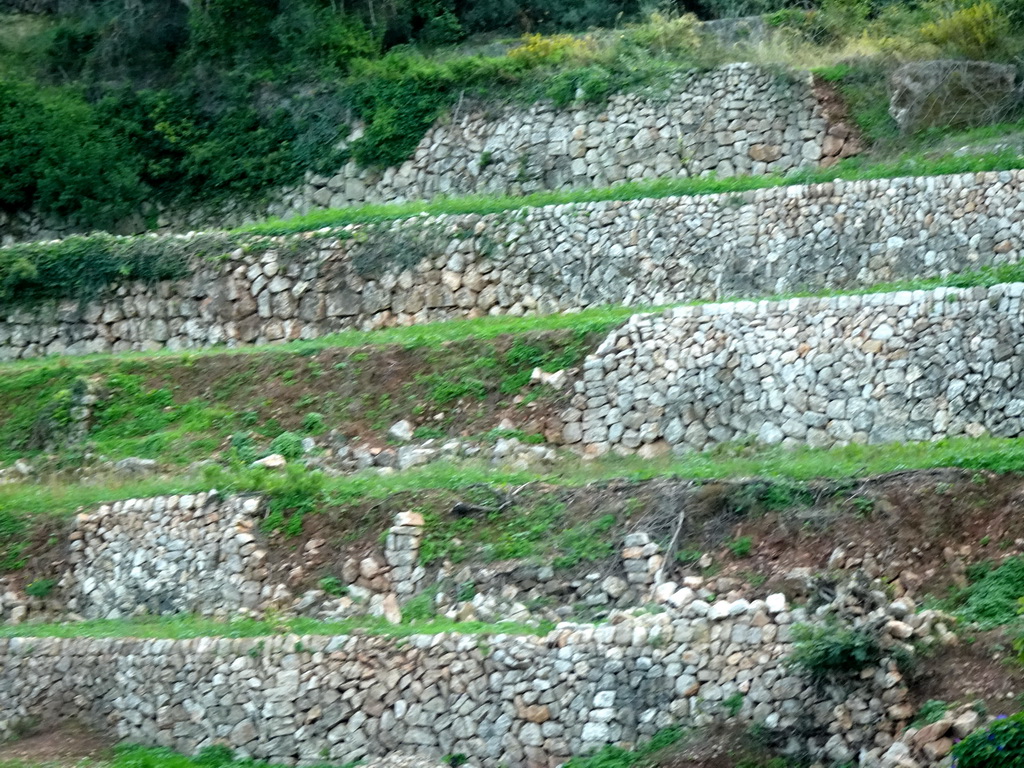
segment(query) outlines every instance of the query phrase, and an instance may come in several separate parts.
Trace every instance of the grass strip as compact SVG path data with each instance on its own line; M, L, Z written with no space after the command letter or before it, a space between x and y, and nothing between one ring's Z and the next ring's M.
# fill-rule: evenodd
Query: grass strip
M742 175L725 178L706 176L683 178L666 178L622 183L608 187L538 193L522 196L472 196L395 204L371 204L349 208L322 210L287 219L274 219L234 229L234 234L286 235L354 224L372 223L423 216L478 214L485 215L526 208L611 201L626 201L743 192L762 189L830 182L946 175L1008 170L1024 168L1024 158L1012 148L980 154L949 154L933 157L920 153L907 154L891 161L881 162L851 157L827 169L805 169L786 174Z
M897 471L950 467L1006 473L1024 471L1024 438L954 437L938 441L876 445L853 445L830 449L758 447L726 443L711 451L687 453L677 457L650 460L637 457L605 457L592 461L566 460L552 473L508 472L496 470L485 463L450 464L439 462L386 476L370 470L343 477L325 478L321 487L328 506L342 506L404 492L442 489L457 490L476 485L519 485L530 482L569 487L611 480L643 481L658 478L705 480L757 477L795 480L859 478ZM142 483L77 484L49 483L39 484L19 483L0 486L0 509L19 516L47 515L68 516L82 508L105 502L167 494L196 493L216 487L223 492L253 491L266 484L267 469L232 471L213 467L201 475L155 479Z
M0 638L30 637L39 638L122 638L183 640L205 637L238 638L261 637L285 634L321 636L333 636L357 634L402 637L448 633L480 635L546 635L553 627L552 622L543 622L535 626L511 622L488 623L480 622L461 622L440 618L392 625L382 618L363 617L337 621L319 621L311 618L265 619L242 618L226 621L187 615L163 617L144 617L129 619L100 619L69 623L24 624L0 627Z

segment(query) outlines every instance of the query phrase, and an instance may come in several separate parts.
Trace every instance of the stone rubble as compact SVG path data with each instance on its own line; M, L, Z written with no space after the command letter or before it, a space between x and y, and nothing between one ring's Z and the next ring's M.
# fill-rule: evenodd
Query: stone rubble
M68 570L53 597L28 599L0 584L0 617L6 625L47 618L62 610L66 619L197 612L224 618L272 610L328 618L370 614L400 623L403 604L435 583L445 591L434 600L440 612L459 620L537 624L526 604L546 593L565 606L580 602L601 610L607 624L562 621L546 637L444 634L397 639L364 635L177 640L0 638L0 739L40 712L59 717L73 713L126 739L193 752L212 744L226 744L244 755L285 764L351 760L400 752L426 761L461 752L475 765L557 766L568 757L610 743L633 744L676 722L699 727L721 719L755 722L782 735L788 751L871 768L922 768L944 765L952 739L986 723L977 713L964 707L924 729L907 728L915 713L894 655L923 646L957 643L953 618L936 610L919 610L909 595L890 601L881 582L856 569L841 579L793 572L806 605L796 606L781 592L759 597L728 576L653 582L664 554L646 531L637 530L624 536L616 570L563 582L550 567L512 562L428 570L417 562L426 522L418 512L398 512L384 539L382 553L344 562L340 598L313 589L295 598L284 584L276 583L254 523L265 507L257 496L224 499L214 492L122 502L79 515L70 534ZM885 657L879 665L847 679L814 685L788 664L793 625L833 622L857 628L878 638ZM299 561L315 559L327 542L310 539ZM835 569L852 565L841 548L828 559ZM475 595L455 595L471 583Z

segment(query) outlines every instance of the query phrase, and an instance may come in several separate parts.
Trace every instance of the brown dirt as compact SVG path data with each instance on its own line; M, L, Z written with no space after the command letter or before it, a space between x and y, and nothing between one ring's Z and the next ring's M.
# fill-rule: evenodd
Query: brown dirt
M768 746L755 743L748 729L736 725L715 723L702 730L697 738L683 741L651 755L649 764L661 768L733 768L742 761L744 765L754 768L766 765L771 758Z
M670 541L682 509L687 517L677 548L713 554L713 574L752 584L760 592L784 587L784 574L799 567L822 573L836 549L843 550L838 566L851 568L871 563L896 594L945 596L953 584L962 584L965 566L985 559L997 560L1024 551L1024 516L1015 513L1024 494L1024 477L944 469L897 473L851 482L819 481L774 490L766 481L696 483L671 479L602 482L575 488L534 484L506 514L528 511L534 503L564 502L564 526L613 514L618 523L608 536L618 539L632 530L643 530L664 543ZM284 575L301 563L294 586L308 586L322 575L338 572L344 559L364 556L380 547L380 535L395 513L412 508L432 510L443 523L456 520L451 507L464 497L458 490L429 490L406 492L329 509L305 519L303 533L297 538L276 537L271 540L272 562ZM727 545L745 535L754 540L750 556L737 557ZM676 565L669 578L710 574L692 565ZM774 510L770 499L788 498L796 495L798 503ZM316 557L309 557L305 546L312 540L320 540ZM603 564L583 564L583 570L601 568Z
M959 645L948 647L923 658L911 685L912 702L918 706L930 700L940 700L948 703L982 701L990 714L1012 714L1020 710L1020 696L1024 691L1024 668L1016 660L1016 655L1012 649L1013 639L1002 629L973 635L972 642L962 641Z
M73 722L66 722L53 729L44 729L12 742L0 744L0 763L9 761L58 766L76 766L84 760L95 761L105 761L111 757L114 742Z
M300 430L304 415L314 411L323 415L328 427L335 428L348 439L384 446L387 428L398 419L409 419L417 426L435 427L450 436L470 436L489 431L507 417L522 431L560 437L560 426L554 417L562 407L562 397L551 393L525 405L517 402L516 393L500 393L501 382L520 369L505 356L516 342L557 354L573 341L573 331L553 331L540 333L502 336L487 340L468 339L432 347L375 346L362 348L329 348L306 354L273 349L259 355L202 355L191 360L184 376L180 360L150 360L143 371L147 388L169 387L180 404L194 399L214 403L234 413L250 414L255 432L272 420L284 430ZM441 403L433 395L438 381L457 382L472 378L482 383L484 392ZM596 345L603 334L590 334L579 348L582 353Z

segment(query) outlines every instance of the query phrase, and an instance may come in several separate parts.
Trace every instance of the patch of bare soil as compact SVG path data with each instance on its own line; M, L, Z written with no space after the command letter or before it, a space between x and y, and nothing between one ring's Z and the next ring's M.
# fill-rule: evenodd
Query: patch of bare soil
M911 690L914 705L919 706L930 700L937 700L949 703L982 701L990 714L1012 714L1020 710L1020 696L1024 691L1024 668L1016 660L1012 647L1013 638L1000 629L974 635L969 641L945 648L923 658L913 680Z
M566 527L612 514L618 523L605 535L618 542L631 531L645 531L664 546L675 539L675 552L685 554L681 561L669 560L666 577L680 581L686 575L704 576L722 594L741 587L762 594L771 590L789 591L786 576L796 568L815 573L859 568L889 584L894 596L947 596L952 586L964 586L966 566L985 560L997 561L1024 551L1024 517L1015 512L1024 500L1024 477L948 469L901 472L853 481L826 480L783 484L754 480L703 483L669 478L638 482L619 480L572 487L535 483L505 515L529 514L532 505L556 502L566 506L559 525ZM274 536L270 542L270 563L283 576L293 571L292 586L311 586L320 576L336 572L345 559L364 557L380 548L380 536L396 513L412 508L431 511L441 526L457 523L464 515L457 511L461 492L447 489L397 493L389 497L363 500L307 516L300 537ZM697 553L711 556L712 567L700 567L693 560ZM747 555L733 545L747 536L752 542ZM583 570L604 570L603 563L583 563Z
M749 731L738 726L718 723L701 730L698 737L683 741L652 754L649 764L661 768L736 768L739 764L745 768L766 768L773 765L770 751L766 746L754 743Z
M65 723L51 729L44 729L12 742L0 744L0 762L15 761L37 765L41 764L57 766L75 766L84 760L101 761L108 760L112 755L113 741L75 723Z
M337 425L346 438L378 446L385 445L387 427L400 419L410 419L415 425L439 430L449 436L471 436L486 432L508 418L526 433L545 433L552 439L562 434L557 416L565 396L548 393L525 405L501 390L508 377L521 372L508 354L516 344L526 344L544 353L557 354L575 341L572 331L552 331L521 335L508 335L486 340L466 339L431 347L374 346L326 348L304 356L285 350L253 355L211 355L194 358L184 376L179 361L150 360L145 370L147 388L171 387L176 402L199 401L216 404L236 413L249 414L255 426L272 421L285 430L300 430L306 413L319 412L330 427ZM601 340L596 332L577 344L581 354Z

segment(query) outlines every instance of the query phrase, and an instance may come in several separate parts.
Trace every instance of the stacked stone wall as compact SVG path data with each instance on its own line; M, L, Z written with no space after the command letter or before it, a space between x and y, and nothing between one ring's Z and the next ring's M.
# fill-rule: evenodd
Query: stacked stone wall
M1024 433L1024 319L1021 302L1024 283L962 289L948 288L890 293L681 307L664 313L634 316L626 326L612 333L584 365L583 379L575 384L574 406L564 413L566 442L585 444L588 451L633 450L659 445L679 450L701 450L723 442L754 437L764 443L822 448L857 443L929 441L958 435L1016 437Z
M264 589L267 577L266 553L256 535L255 522L264 502L259 496L223 498L215 492L128 500L100 506L95 512L78 514L69 538L68 571L60 584L67 597L67 610L86 618L117 618L139 614L207 614L232 615L244 608L254 608L269 596Z
M365 329L494 314L541 314L612 304L640 306L804 290L852 289L886 281L915 278L1017 261L1021 250L1020 221L1024 218L1023 171L846 182L765 189L743 193L549 206L485 215L425 217L288 237L245 253L242 248L217 259L196 255L190 278L151 285L125 283L84 307L77 301L0 313L0 359L59 354L229 346L313 338L344 329Z
M502 104L459 104L450 116L430 129L407 162L382 170L361 168L353 161L329 175L308 175L303 185L281 191L277 200L262 210L239 204L225 211L164 212L158 219L161 227L179 231L201 227L238 225L250 217L287 216L325 208L473 194L523 194L544 190L568 190L607 186L624 181L714 173L721 177L743 174L783 173L795 168L829 164L860 151L859 141L848 123L825 116L808 73L781 74L738 62L715 70L680 74L666 88L614 95L607 104L558 107L546 101L527 107ZM29 215L5 218L0 212L0 236L9 239L44 239L74 231L60 220L44 221ZM358 123L346 142L351 143L363 134Z
M337 764L400 750L425 758L461 753L480 766L557 766L571 756L612 743L635 743L674 723L699 725L724 716L732 701L741 702L739 716L790 736L791 745L850 759L862 748L887 744L912 709L901 705L907 694L898 672L883 668L850 689L815 690L785 666L794 614L759 601L740 601L709 617L709 605L696 601L684 611L642 616L603 626L565 625L545 637L438 635L394 639L365 636L279 636L262 638L177 640L0 638L0 738L30 719L74 717L105 726L126 741L169 746L190 754L211 744L225 744L251 757L289 764ZM839 706L849 725L830 736L827 726Z

